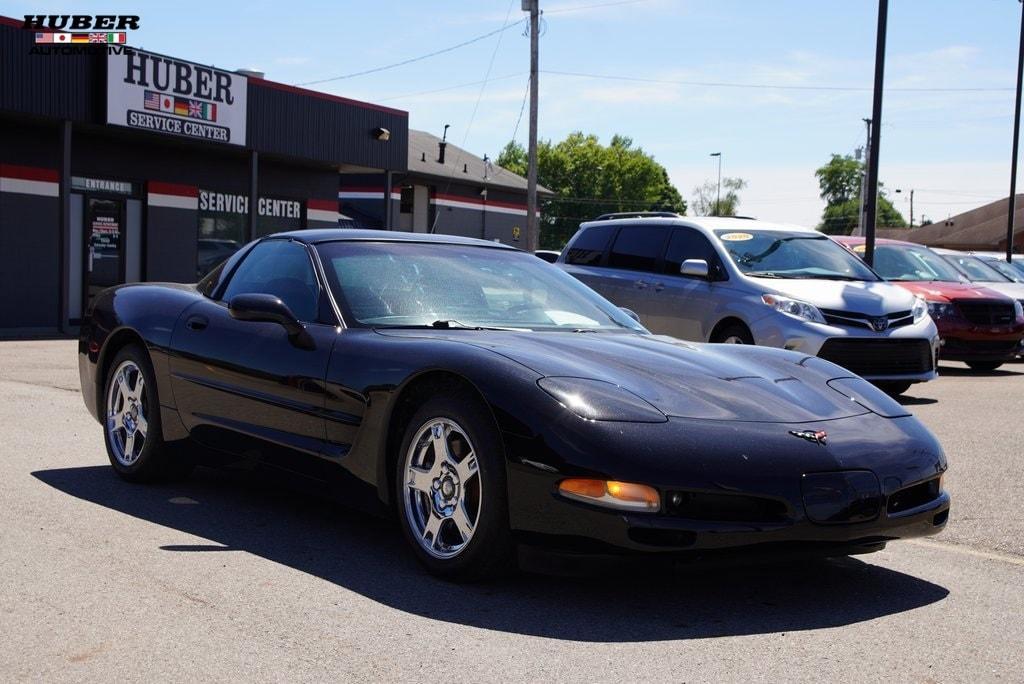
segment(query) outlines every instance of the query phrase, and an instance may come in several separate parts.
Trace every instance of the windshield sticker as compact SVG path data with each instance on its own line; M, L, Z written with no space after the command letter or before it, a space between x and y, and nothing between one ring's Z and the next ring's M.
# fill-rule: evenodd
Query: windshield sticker
M860 245L856 245L852 248L854 252L859 253L865 253L866 251L866 244L858 244Z
M747 241L752 240L754 236L750 233L738 232L727 233L720 236L721 241Z

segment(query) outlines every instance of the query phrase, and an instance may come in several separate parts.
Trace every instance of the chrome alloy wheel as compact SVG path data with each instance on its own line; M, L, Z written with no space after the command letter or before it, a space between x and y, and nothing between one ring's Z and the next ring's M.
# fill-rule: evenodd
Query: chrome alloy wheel
M741 336L737 335L731 335L723 339L723 343L728 344L745 344L744 340Z
M130 360L126 360L118 366L113 375L108 390L106 404L106 436L117 460L121 465L131 466L138 460L144 446L148 429L148 423L146 415L147 403L143 373L137 364Z
M410 445L404 461L404 502L406 518L413 534L422 548L435 559L451 559L461 553L471 540L479 520L483 493L476 454L466 432L451 419L438 417L430 420L420 427Z

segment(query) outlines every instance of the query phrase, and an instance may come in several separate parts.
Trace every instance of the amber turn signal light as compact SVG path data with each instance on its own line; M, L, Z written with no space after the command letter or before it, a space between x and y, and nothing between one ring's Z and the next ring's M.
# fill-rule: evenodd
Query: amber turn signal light
M559 493L567 498L612 508L639 511L657 511L660 507L660 495L655 488L640 484L584 478L571 478L562 481L559 485Z

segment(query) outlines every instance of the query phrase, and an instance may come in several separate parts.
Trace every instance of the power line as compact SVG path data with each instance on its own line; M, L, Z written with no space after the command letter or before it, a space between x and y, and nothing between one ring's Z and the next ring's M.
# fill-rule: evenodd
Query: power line
M376 101L381 102L389 101L454 90L482 84L486 82L485 80L476 80L445 87L408 93L380 98L374 98ZM489 81L492 82L519 77L526 72L513 73L502 76L489 78Z
M593 4L574 6L542 11L546 14L554 14L571 12L592 9L597 9L609 7L633 4L644 2L650 2L650 0L618 0L616 1L606 2Z
M544 74L586 78L659 84L746 89L766 89L812 91L835 91L858 92L873 91L871 87L819 85L794 85L759 83L749 83L660 79L554 70L541 70ZM1009 92L1013 88L996 88L974 87L959 88L929 87L892 87L886 89L891 92L935 92L944 93L967 92Z
M298 83L297 85L306 86L347 79L379 72L407 65L462 48L503 32L526 21L525 18L511 24L505 24L497 29L451 46L416 57L383 66L333 77Z

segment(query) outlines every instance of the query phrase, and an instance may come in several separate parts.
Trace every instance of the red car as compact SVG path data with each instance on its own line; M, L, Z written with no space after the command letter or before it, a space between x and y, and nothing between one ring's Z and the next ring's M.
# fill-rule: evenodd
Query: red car
M1024 311L1020 302L990 289L966 282L954 268L938 254L921 245L896 240L878 239L876 243L873 269L883 277L898 284L925 299L941 336L940 358L962 361L974 370L993 370L1020 353L1024 334ZM860 256L865 252L865 237L838 236L833 238Z

